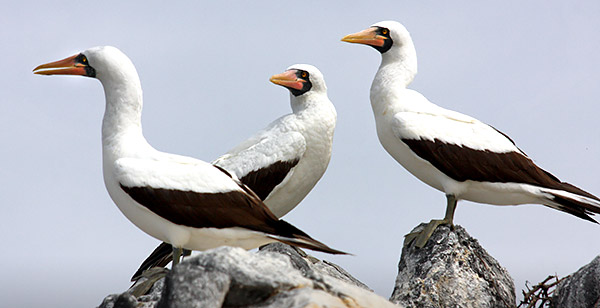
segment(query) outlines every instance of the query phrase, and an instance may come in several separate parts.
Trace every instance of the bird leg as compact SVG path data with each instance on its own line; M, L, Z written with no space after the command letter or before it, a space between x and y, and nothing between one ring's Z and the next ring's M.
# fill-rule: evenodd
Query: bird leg
M414 245L418 248L423 248L437 227L444 224L448 224L453 228L453 218L457 203L456 197L453 195L446 195L447 199L447 206L445 216L442 220L431 220L425 227L422 231L410 233L405 236L405 245L407 245L414 240L416 241Z
M136 281L130 288L131 292L136 298L147 293L157 281L161 279L166 276L169 271L168 269L162 267L162 266L154 266L146 270L144 270L140 277ZM172 268L179 263L179 259L191 255L191 250L176 248L173 246L172 252L173 260ZM139 281L143 278L146 278L141 282Z
M186 258L184 257L190 256L192 251L187 249L183 249L182 251L182 255L181 257L182 261Z
M173 256L172 265L172 269L178 264L179 264L182 253L182 248L180 248L173 246Z

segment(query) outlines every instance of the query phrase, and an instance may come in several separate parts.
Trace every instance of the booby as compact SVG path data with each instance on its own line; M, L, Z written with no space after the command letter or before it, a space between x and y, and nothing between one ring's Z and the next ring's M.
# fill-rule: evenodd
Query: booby
M409 234L409 240L416 238L416 247L423 247L437 226L441 224L452 224L457 201L463 200L496 205L540 204L568 213L589 221L596 222L590 215L600 213L600 198L561 180L537 166L507 135L472 117L437 106L419 93L407 88L417 73L417 56L410 34L402 24L394 21L384 21L375 24L365 30L343 37L341 41L363 44L373 47L382 54L382 61L370 88L370 99L375 118L378 137L385 150L399 163L417 178L432 187L445 193L447 198L446 216L441 220L432 220L420 234Z
M281 218L301 202L324 174L330 161L337 114L334 106L327 96L327 89L323 75L316 67L306 64L296 64L287 68L285 72L271 76L270 81L289 90L292 113L283 116L272 122L268 126L212 162L239 178L241 182L255 192L276 217ZM172 249L169 243L161 243L148 257L133 276L132 281L137 280L143 272L153 267L164 267L172 260Z
M277 217L284 216L303 200L324 174L330 161L337 114L335 108L327 96L327 88L322 74L315 66L304 64L296 64L287 68L285 72L271 77L270 81L289 90L292 113L282 116L248 139L212 162L234 174L257 194Z
M203 161L183 156L161 152L153 148L144 138L141 125L142 91L137 71L129 58L115 47L105 46L89 49L66 59L38 66L33 73L45 75L78 75L96 78L102 83L106 98L106 106L102 126L103 171L105 185L111 198L124 215L141 230L158 239L173 245L174 265L178 263L182 249L203 250L225 245L251 249L272 242L278 241L306 248L334 254L344 254L314 239L290 224L277 218L251 190L230 173L222 168Z

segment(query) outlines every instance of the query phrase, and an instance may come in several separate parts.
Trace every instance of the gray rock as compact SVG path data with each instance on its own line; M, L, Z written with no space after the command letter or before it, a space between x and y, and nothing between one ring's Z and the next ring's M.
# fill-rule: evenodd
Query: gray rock
M409 307L515 307L516 300L513 280L505 269L480 246L478 242L467 234L463 227L457 226L453 230L448 226L440 226L435 231L424 248L420 249L411 244L404 247L398 267L399 271L390 301ZM423 230L424 223L415 228L412 232Z
M165 284L167 285L162 294L157 306L158 308L175 307L183 308L188 307L192 308L195 307L199 308L206 307L221 307L224 303L227 292L230 286L231 280L227 274L218 271L197 267L186 263L176 267L171 275L167 275Z
M564 280L559 283L555 291L552 299L553 307L562 308L592 307L596 308L600 307L600 256L598 256L590 263L584 266Z
M111 295L104 300L101 307L106 308L115 308L117 303L123 302L130 306L122 307L252 307L256 308L279 307L306 307L312 305L322 307L399 307L372 292L366 286L335 264L327 263L306 255L300 250L285 245L271 244L257 252L249 252L239 248L223 247L203 252L193 257L188 258L155 284L147 295L136 298L131 295L131 290L120 295ZM144 283L143 279L137 283Z
M262 246L259 253L268 252L274 252L288 256L293 267L301 271L304 277L311 277L313 271L339 279L348 283L370 291L372 291L368 286L361 282L339 266L331 262L324 260L320 260L309 255L299 248L281 243L278 242Z
M98 307L102 308L136 308L137 304L137 299L132 295L127 293L123 293L118 295L110 295L104 299L103 303Z
M155 307L157 303L160 299L162 295L164 289L165 279L163 278L156 282L148 293L148 294L137 297L138 304L137 308L151 308ZM129 289L126 293L128 293L133 289Z

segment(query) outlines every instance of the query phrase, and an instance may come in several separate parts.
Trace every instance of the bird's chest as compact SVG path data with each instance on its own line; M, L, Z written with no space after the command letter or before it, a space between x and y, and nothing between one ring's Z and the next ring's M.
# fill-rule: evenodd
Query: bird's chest
M420 180L432 187L444 192L447 185L446 181L449 179L425 160L419 157L412 151L408 145L401 140L394 132L393 127L392 117L380 116L376 118L376 122L377 134L380 142L386 151L399 163L408 171Z

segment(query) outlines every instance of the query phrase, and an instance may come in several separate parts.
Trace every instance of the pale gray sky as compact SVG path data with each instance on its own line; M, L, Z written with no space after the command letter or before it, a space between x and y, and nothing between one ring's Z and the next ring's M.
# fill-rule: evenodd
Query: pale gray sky
M143 123L146 137L157 149L211 161L290 109L287 90L269 83L268 78L295 63L311 63L323 72L339 116L331 165L322 180L302 203L284 219L331 246L351 252L356 256L316 255L339 264L386 298L393 288L403 236L419 223L444 216L445 200L443 194L416 180L386 153L377 140L368 92L381 58L372 48L339 42L343 35L361 30L378 21L391 19L402 22L413 35L419 59L419 73L412 86L438 105L469 114L505 132L541 166L562 179L599 195L600 132L598 128L600 64L600 1L541 1L455 2L449 3L382 1L350 5L347 1L260 2L174 3L139 1L76 1L40 2L16 1L4 4L0 17L0 140L4 141L0 151L0 205L3 211L0 236L4 248L0 260L4 267L0 288L1 306L83 307L99 305L106 294L125 291L136 268L158 242L131 224L110 200L102 182L100 128L105 99L99 82L90 78L34 76L30 71L39 64L61 59L93 46L114 45L127 54L138 68L145 96ZM550 274L567 275L600 254L599 226L542 206L501 207L460 202L454 222L463 226L514 276L518 295L526 280L538 282Z

